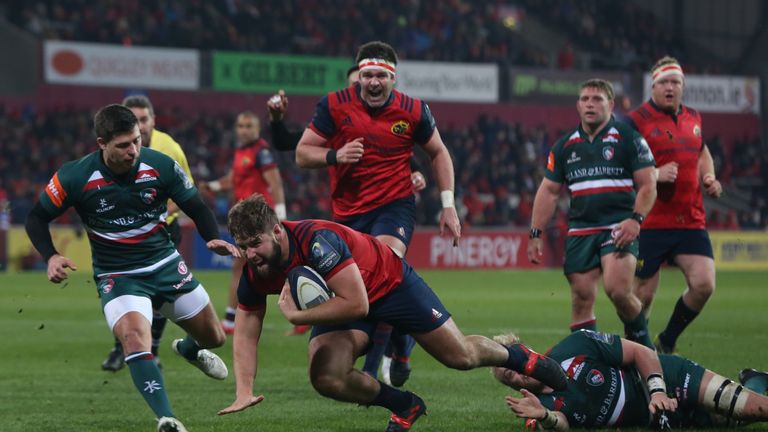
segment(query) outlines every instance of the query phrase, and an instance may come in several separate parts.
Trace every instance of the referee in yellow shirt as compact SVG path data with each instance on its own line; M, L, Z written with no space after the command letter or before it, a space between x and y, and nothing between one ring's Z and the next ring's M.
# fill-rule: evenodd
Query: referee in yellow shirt
M167 155L177 162L189 178L194 182L186 156L181 147L170 135L155 129L155 115L153 107L149 99L142 95L133 95L125 98L122 103L132 111L138 120L143 145ZM181 230L178 222L179 208L174 202L169 200L168 205L168 215L166 219L167 228L174 244L179 248L181 241ZM124 365L124 354L120 342L115 338L115 345L102 364L102 370L119 371ZM167 320L163 315L155 312L152 324L152 353L159 365L158 348Z

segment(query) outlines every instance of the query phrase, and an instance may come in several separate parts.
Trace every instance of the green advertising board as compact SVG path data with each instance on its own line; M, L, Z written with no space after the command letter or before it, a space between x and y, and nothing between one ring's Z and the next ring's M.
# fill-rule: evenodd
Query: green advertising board
M347 86L346 72L352 63L352 59L307 56L274 55L213 51L213 88L217 90L264 93L272 93L282 88L290 95L322 95Z

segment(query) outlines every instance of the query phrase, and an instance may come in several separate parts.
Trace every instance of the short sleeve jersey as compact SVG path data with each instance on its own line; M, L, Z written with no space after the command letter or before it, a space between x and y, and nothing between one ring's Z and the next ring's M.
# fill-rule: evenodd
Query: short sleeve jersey
M319 102L309 128L327 140L327 147L337 150L357 138L363 138L364 154L361 160L354 164L340 164L329 167L334 218L343 219L363 214L390 202L413 194L410 164L414 143L425 144L430 140L436 127L434 119L426 103L395 90L382 108L370 109L361 98L359 84L345 89L330 93Z
M291 269L303 265L311 267L327 280L331 278L344 268L354 263L358 266L367 290L369 303L373 303L396 288L403 280L402 260L390 248L369 235L358 232L337 223L321 220L306 220L302 221L286 221L282 222L289 239L289 257L284 267L278 272L267 278L261 278L246 264L238 290L238 302L241 309L249 310L265 304L267 295L280 293Z
M270 206L274 206L274 201L268 184L264 176L264 172L277 167L275 158L266 141L260 138L256 141L245 145L236 150L232 169L233 175L234 197L237 202L244 199L255 193L259 193L263 195Z
M186 156L180 145L168 134L155 129L153 129L149 147L162 153L172 158L183 170L190 180L194 181ZM173 222L178 216L178 212L176 212L168 215L167 222L169 224Z
M698 112L683 105L677 115L668 114L659 109L651 99L629 114L632 124L647 140L658 165L662 166L673 161L678 163L678 175L674 183L657 183L657 198L653 208L643 223L643 229L704 229L706 225L705 214L698 172L698 160L704 145L702 138L701 117Z
M538 396L543 405L550 409L561 411L566 416L571 427L578 428L600 428L620 426L646 426L650 419L645 397L637 383L635 372L622 370L623 354L620 336L586 330L582 330L569 335L551 350L548 356L560 363L569 378L568 389Z
M40 196L40 202L45 211L52 217L58 216L71 206L75 208L86 228L91 246L94 270L96 275L144 270L151 271L151 267L176 252L166 229L167 201L184 202L196 194L197 190L191 180L180 166L168 156L149 148L142 148L137 165L125 175L116 175L104 164L101 151L94 152L78 160L66 163L55 173Z
M631 216L634 207L635 195L633 176L634 172L640 169L654 166L654 158L642 136L628 126L612 119L590 142L588 134L580 126L557 141L552 148L548 156L545 174L546 178L555 182L567 185L571 196L568 236L594 234L603 230L609 230L615 224Z

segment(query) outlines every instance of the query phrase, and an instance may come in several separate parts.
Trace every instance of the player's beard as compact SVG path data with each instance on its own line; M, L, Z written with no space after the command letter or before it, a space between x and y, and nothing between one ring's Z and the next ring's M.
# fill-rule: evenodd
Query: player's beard
M280 243L275 239L273 239L273 252L261 265L252 265L252 267L261 278L265 278L279 271L282 258L282 249Z

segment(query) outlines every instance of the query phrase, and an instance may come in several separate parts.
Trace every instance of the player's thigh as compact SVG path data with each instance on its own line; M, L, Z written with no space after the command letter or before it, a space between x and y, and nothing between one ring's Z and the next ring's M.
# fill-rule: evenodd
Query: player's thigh
M565 274L570 286L572 297L575 300L590 300L594 301L598 288L598 284L601 274L601 269L599 267L581 272L576 272Z
M412 336L421 347L433 357L442 363L446 364L457 358L462 358L466 357L468 348L465 343L465 337L451 317L443 325L436 329L425 333L413 333Z
M309 341L309 363L310 377L314 379L322 375L340 376L346 374L353 368L356 358L366 351L370 341L369 334L363 329L351 328L330 331L315 335Z
M603 280L606 291L610 293L619 292L629 294L632 290L636 265L637 261L636 256L628 252L613 252L605 255L601 258L603 273Z
M201 284L193 291L179 296L173 303L167 302L160 307L160 312L181 327L188 333L203 347L214 347L222 344L225 337L207 293Z
M675 257L676 263L684 274L688 285L691 289L695 290L699 289L710 290L714 289L715 285L715 267L714 260L710 257L704 255L682 254Z

